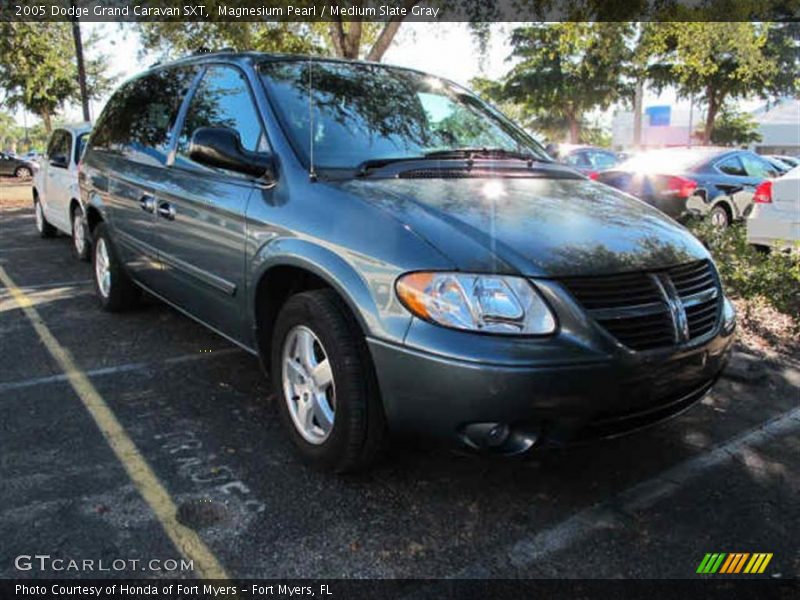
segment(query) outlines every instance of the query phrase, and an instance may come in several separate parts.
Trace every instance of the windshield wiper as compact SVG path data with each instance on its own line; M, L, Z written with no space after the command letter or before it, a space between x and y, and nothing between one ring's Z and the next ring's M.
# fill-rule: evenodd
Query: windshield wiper
M552 162L544 158L537 156L529 152L509 150L504 148L494 147L462 147L450 149L428 152L424 156L430 159L453 158L465 158L470 159L486 157L493 158L508 158L524 160L530 162Z
M393 158L369 159L360 163L356 168L357 176L363 176L373 169L378 169L395 163L415 161L424 161L450 159L465 159L470 162L477 158L509 158L527 161L529 166L534 162L549 163L553 161L529 153L498 148L474 147L464 147L428 152L422 155Z

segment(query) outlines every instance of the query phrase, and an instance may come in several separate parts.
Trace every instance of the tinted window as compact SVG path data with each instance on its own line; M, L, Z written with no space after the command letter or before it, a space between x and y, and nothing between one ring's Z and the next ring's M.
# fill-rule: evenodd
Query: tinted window
M759 157L755 155L747 153L743 153L741 156L742 161L747 174L751 177L760 178L773 178L778 176L778 172L777 169Z
M412 71L384 66L322 61L287 61L266 62L260 66L262 78L283 126L296 148L308 163L312 139L316 166L322 168L354 168L364 161L406 157L466 147L487 147L526 152L546 159L545 153L535 142L489 106L449 82Z
M731 156L717 164L717 168L725 174L736 176L748 176L738 156Z
M588 168L592 166L588 159L586 153L581 151L570 154L565 158L564 162L569 165Z
M265 136L246 80L239 70L231 67L214 66L208 69L190 102L177 147L176 164L205 169L209 168L195 163L188 158L191 137L195 130L202 127L230 128L238 133L244 149L252 151L264 151L268 150Z
M170 145L170 133L182 100L190 85L195 72L191 69L166 69L144 76L126 84L110 99L91 140L91 147L121 154L129 159L149 164L164 164Z
M50 160L58 158L65 161L69 160L71 144L71 136L67 131L61 130L57 130L53 135L49 144L47 153Z
M88 133L83 133L78 136L77 142L75 146L75 151L74 160L76 164L80 161L86 141L89 135Z
M589 153L590 155L590 160L594 168L601 170L610 168L617 164L618 161L615 155L611 153L594 151Z

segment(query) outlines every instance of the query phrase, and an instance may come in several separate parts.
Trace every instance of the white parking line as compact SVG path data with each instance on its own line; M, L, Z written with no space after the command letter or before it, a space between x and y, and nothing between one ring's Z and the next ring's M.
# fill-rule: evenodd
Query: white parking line
M80 280L76 280L45 283L22 286L18 288L24 291L55 288L64 287L71 287L89 285L93 283L93 279L84 279ZM10 293L4 288L0 288L0 292Z
M84 371L88 377L96 377L156 368L165 365L172 365L192 362L208 358L224 356L242 352L237 348L230 348L217 351L184 355L168 358L160 362L143 362L131 363L109 367L100 368ZM0 393L15 390L53 383L66 382L69 377L65 374L54 375L4 383L0 383Z
M800 431L800 407L796 407L705 452L683 462L646 481L637 484L611 497L577 513L562 522L505 547L486 560L478 561L451 575L451 579L476 579L503 576L509 573L495 573L487 563L501 565L502 570L510 566L518 569L530 566L551 554L571 547L596 532L612 525L621 525L623 520L620 511L629 512L646 509L669 496L708 471L734 460L751 448L786 434Z

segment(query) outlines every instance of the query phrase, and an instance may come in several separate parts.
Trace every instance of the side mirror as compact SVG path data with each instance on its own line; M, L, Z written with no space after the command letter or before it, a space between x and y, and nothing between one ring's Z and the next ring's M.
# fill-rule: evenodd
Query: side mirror
M195 130L192 136L189 149L189 158L195 162L209 166L237 172L256 177L263 177L270 180L274 177L272 156L268 153L262 153L245 150L242 146L240 136L235 130L228 128L201 127Z

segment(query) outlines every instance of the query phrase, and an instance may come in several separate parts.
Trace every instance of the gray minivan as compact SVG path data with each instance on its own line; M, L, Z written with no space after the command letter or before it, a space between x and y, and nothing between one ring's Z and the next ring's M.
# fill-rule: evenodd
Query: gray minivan
M279 412L298 451L312 463L341 472L361 467L378 458L390 432L428 433L486 451L517 454L541 443L564 443L625 433L678 414L700 399L719 377L733 340L736 318L707 249L681 226L649 205L552 162L537 143L495 110L458 85L416 71L377 64L306 57L224 52L198 55L153 68L122 85L108 103L89 140L79 179L93 244L93 263L99 303L109 312L131 308L143 289L258 356L274 384Z

